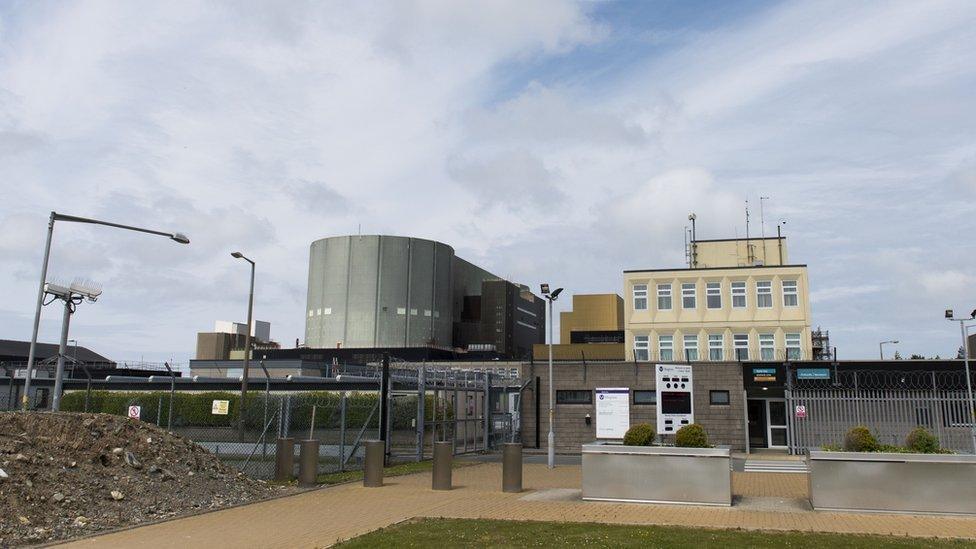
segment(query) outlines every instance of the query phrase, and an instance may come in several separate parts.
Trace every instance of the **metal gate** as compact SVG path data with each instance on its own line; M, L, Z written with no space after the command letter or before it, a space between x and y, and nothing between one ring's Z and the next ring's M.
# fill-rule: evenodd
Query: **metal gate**
M789 418L788 441L790 453L803 454L810 448L843 444L845 435L850 428L861 425L868 427L881 444L901 446L910 432L917 427L923 427L939 438L942 447L956 452L969 453L974 451L971 435L972 426L964 372L930 371L901 372L895 371L832 371L830 379L798 379L796 370L788 370L785 395Z

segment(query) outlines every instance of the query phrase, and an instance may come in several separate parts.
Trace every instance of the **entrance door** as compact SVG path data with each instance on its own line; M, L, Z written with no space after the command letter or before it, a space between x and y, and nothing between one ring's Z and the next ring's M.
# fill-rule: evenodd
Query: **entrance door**
M767 400L768 410L769 429L768 438L770 448L787 448L787 413L785 400Z
M766 400L749 399L747 403L749 448L767 448L767 443L768 431L766 419Z

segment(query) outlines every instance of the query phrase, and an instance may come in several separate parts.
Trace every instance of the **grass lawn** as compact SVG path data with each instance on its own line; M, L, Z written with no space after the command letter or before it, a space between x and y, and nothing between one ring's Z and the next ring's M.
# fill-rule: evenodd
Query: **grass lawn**
M583 523L529 522L492 520L425 519L393 526L355 538L339 546L344 548L405 547L484 547L524 547L528 546L547 547L643 547L680 548L776 547L829 549L844 548L976 547L974 543L965 541L858 535L736 530L716 530L661 526L629 526Z

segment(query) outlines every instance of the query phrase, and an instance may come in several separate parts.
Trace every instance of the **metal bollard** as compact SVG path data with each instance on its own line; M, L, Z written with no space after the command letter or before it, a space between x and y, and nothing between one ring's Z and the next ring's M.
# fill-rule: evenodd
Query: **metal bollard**
M370 440L365 442L365 453L364 474L363 483L364 487L383 487L384 461L385 442L381 440Z
M288 482L294 477L294 438L278 438L276 446L275 467L275 481Z
M523 466L522 463L522 445L519 443L503 443L503 473L502 486L503 492L508 492L517 493L522 491Z
M298 476L299 486L306 487L316 486L318 470L319 444L318 440L313 439L300 441L299 468L299 474Z
M453 454L452 442L434 442L433 457L432 490L452 490L452 464Z

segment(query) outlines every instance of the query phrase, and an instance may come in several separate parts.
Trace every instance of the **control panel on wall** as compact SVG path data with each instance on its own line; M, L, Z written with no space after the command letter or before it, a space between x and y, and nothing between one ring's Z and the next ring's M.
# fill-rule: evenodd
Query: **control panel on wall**
M692 369L691 365L677 364L657 364L656 369L657 415L657 433L662 434L673 434L683 426L694 423Z

